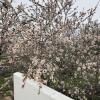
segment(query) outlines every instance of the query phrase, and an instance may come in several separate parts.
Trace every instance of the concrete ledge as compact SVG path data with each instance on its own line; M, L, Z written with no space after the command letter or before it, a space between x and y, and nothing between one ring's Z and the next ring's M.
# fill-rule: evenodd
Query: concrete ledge
M56 91L55 90L48 87L44 85L42 85L42 88L40 90L40 94L38 94L39 89L39 85L37 81L36 83L35 81L31 79L27 79L25 83L25 87L23 89L22 87L23 81L23 77L22 73L17 72L15 73L14 74L14 100L74 100Z

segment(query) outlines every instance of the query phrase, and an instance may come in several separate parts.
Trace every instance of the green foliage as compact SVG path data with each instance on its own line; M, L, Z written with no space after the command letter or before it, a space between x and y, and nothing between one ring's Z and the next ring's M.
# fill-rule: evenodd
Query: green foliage
M2 76L0 76L0 88L5 82L4 77Z

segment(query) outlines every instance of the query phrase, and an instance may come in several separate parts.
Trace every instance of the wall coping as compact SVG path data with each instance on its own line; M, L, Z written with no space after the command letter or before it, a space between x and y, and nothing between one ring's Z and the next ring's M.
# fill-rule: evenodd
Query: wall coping
M49 100L74 100L66 96L59 92L58 92L55 90L47 86L42 84L42 88L40 90L40 94L38 94L39 88L39 83L35 81L32 79L27 79L25 83L25 87L24 88L26 89L24 89L21 87L23 83L23 74L19 72L15 72L17 73L14 73L14 100L18 100L15 98L20 98L21 95L22 94L24 97L24 91L25 93L25 97L27 95L28 97L28 91L32 91L34 93L32 94L36 94L36 97L33 95L33 97L32 98L36 98L40 97L39 98L44 96L41 95L45 95L49 98L49 97L52 99L48 99ZM41 99L34 99L37 100L41 100ZM44 100L46 100L48 100L47 99L43 99ZM32 99L30 98L31 99L27 99L30 100ZM21 93L19 93L20 91ZM18 99L20 100L22 99ZM28 88L29 87L31 88ZM35 100L33 99L32 100Z

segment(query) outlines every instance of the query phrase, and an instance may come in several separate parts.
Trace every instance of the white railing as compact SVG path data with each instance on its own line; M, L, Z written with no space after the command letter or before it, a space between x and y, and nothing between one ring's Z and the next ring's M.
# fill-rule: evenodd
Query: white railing
M56 91L55 90L48 87L44 85L42 85L42 88L40 90L40 94L38 94L39 90L39 84L33 80L32 79L28 79L26 80L24 88L22 88L23 81L23 77L22 73L17 72L15 73L14 74L14 100L74 100Z

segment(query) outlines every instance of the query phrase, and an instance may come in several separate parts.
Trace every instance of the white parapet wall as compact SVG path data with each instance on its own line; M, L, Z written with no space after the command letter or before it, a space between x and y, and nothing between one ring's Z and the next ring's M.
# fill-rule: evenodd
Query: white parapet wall
M40 90L40 94L38 94L39 92L39 86L38 82L35 82L35 81L31 79L27 79L25 82L25 84L24 88L22 88L23 82L23 74L18 72L14 73L14 100L74 100L56 91L55 90L48 87L44 85L42 85L42 88Z

